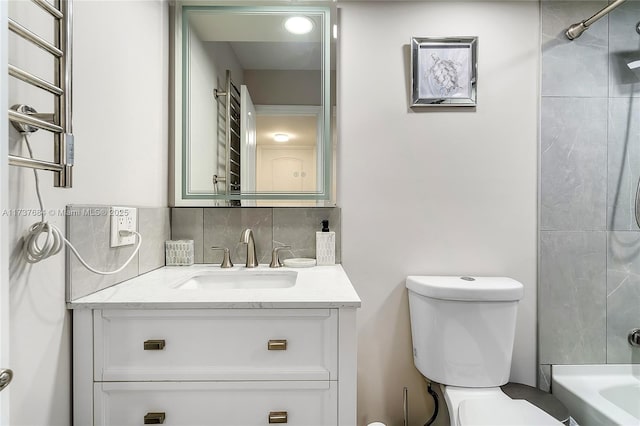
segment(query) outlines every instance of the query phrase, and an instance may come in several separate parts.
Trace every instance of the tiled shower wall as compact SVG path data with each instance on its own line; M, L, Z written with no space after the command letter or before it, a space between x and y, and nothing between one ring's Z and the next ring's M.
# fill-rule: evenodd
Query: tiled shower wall
M607 2L572 2L542 1L542 85L540 159L539 278L538 300L540 387L548 390L551 364L640 363L640 349L631 347L627 341L627 331L640 326L640 231L635 222L633 209L640 170L640 72L629 70L625 63L640 59L640 35L635 32L640 16L640 2L627 2L593 25L577 40L570 42L564 37L564 30L572 23L581 21L606 6Z
M315 258L315 233L321 230L321 221L327 218L331 230L336 232L336 264L341 262L340 208L217 208L173 208L171 216L171 229L172 239L194 239L194 255L196 263L219 263L223 260L221 251L210 250L212 246L225 247L230 249L232 262L239 265L246 261L246 245L240 244L240 235L245 228L251 228L254 234L257 256L260 263L270 263L272 247L290 244L291 250L281 250L281 258L298 257L308 257Z

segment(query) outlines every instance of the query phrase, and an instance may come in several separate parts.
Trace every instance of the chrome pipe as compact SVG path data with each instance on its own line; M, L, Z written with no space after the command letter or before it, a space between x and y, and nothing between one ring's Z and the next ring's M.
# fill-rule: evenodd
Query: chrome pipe
M584 25L588 28L592 24L601 18L606 15L626 1L627 0L615 0L610 4L605 7L591 17L584 21Z
M59 32L59 46L64 49L65 55L60 65L60 73L61 77L59 86L64 90L64 95L59 99L64 105L64 109L60 111L61 125L67 133L73 133L72 118L72 79L73 69L72 65L73 49L72 0L58 0L60 10L64 11L64 25L60 25Z
M60 96L65 92L61 88L46 81L36 76L13 65L9 64L8 67L9 71L9 75L40 88L46 90L55 95Z
M409 426L408 420L409 416L408 399L408 388L404 386L403 391L403 426Z
M56 111L59 118L59 125L64 130L64 134L58 134L54 136L54 160L64 166L62 172L56 174L54 178L54 186L68 188L72 187L72 167L74 163L74 142L72 124L72 41L73 37L72 28L72 0L56 0L55 5L65 18L56 21L56 44L65 51L65 55L58 58L55 76L55 84L62 88L64 93L57 98Z
M31 115L24 114L13 110L8 110L9 121L15 121L19 123L25 124L42 129L57 133L62 133L63 131L62 127L34 117Z
M25 39L33 43L39 47L47 51L55 56L59 58L63 56L63 51L59 49L54 45L50 43L41 37L22 26L12 19L8 18L8 26L11 31Z
M53 84L15 66L8 65L9 75L22 80L37 87L48 91L56 95L53 114L37 114L33 108L26 105L17 105L8 110L8 117L15 127L20 131L32 132L38 129L42 129L54 132L54 162L40 160L9 155L9 165L54 171L54 187L72 187L72 168L74 161L74 142L71 119L72 115L71 93L72 69L72 0L56 0L55 5L51 5L47 0L33 0L33 2L56 18L54 25L55 29L55 44L51 43L13 20L8 19L8 29L21 37L55 56L55 80ZM56 117L59 123L52 123ZM20 109L15 107L25 107Z
M627 0L615 0L613 2L594 14L594 15L587 19L572 25L566 30L565 35L569 40L573 40L577 38L585 31L595 22L612 11Z
M232 86L231 77L231 71L226 69L226 107L225 128L226 132L225 137L225 153L226 157L225 164L225 173L227 177L231 177L231 137L231 90ZM225 194L228 196L231 192L231 179L227 179L226 184L226 190ZM247 256L247 266L249 266L249 259Z
M34 3L50 14L54 17L58 19L62 19L63 17L63 13L52 5L52 4L45 0L32 0L33 2Z
M63 170L63 166L59 164L51 162L44 161L36 159L27 158L13 155L8 155L10 165L16 166L34 168L32 169L46 170L59 172Z
M31 113L30 116L47 122L55 124L55 115L52 113Z

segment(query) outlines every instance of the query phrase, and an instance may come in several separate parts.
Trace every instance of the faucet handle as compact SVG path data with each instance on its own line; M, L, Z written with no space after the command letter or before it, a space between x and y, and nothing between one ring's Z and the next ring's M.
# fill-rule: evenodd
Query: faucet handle
M223 260L220 266L222 268L230 268L234 266L230 258L230 252L228 248L224 247L217 247L215 246L210 248L213 250L223 250L224 252L223 256Z
M278 246L273 248L272 253L272 258L271 262L269 266L271 268L278 268L283 266L283 264L280 260L278 254L281 249L289 249L292 247L288 245L284 245L286 246Z

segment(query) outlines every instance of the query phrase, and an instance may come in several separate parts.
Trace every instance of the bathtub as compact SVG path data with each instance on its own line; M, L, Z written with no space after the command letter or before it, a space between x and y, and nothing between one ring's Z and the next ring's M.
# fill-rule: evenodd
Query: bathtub
M599 426L608 425L640 426L640 364L611 364L607 365L553 365L552 370L552 392L569 410L570 415L575 419L580 426Z

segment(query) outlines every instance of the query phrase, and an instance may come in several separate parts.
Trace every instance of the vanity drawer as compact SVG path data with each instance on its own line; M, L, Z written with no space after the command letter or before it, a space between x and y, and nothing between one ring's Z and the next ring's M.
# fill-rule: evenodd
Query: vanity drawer
M94 416L94 426L115 426L144 425L144 417L160 419L164 413L163 425L196 426L208 425L233 426L269 425L269 418L285 420L287 425L312 426L322 426L337 425L337 382L197 382L95 383L94 388L95 407Z
M194 310L114 310L94 311L94 381L158 381L255 380L337 380L337 311L330 309L256 309Z

